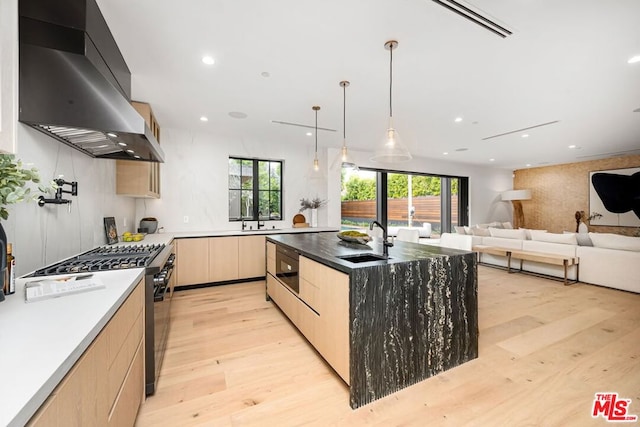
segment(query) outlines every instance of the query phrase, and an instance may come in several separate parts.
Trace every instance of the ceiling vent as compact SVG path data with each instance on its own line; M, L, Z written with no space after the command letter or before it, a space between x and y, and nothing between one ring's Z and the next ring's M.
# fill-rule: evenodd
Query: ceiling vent
M549 122L535 125L511 131L482 138L483 141L500 137L516 133L519 133L528 130L545 126L551 125L557 123L559 123L559 120Z
M294 126L313 129L316 129L316 126L289 122L276 120L271 120L271 123L285 125L290 126ZM317 130L336 132L336 130L335 129L327 128L317 127Z
M461 2L453 0L432 0L436 3L444 7L470 21L503 38L512 35L512 31L507 28L504 24L499 24L490 18L481 14L479 11L473 10L471 5Z

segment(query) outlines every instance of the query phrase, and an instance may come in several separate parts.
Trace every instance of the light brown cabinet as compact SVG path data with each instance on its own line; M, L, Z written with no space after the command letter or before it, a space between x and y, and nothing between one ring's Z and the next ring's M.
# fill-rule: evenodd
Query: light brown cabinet
M239 272L238 268L239 264L238 250L239 246L239 237L219 237L209 238L209 280L206 282L216 282L234 280L239 279Z
M267 292L284 313L348 385L349 381L349 276L331 268L302 256L299 263L300 271L299 294L297 295L275 278L275 246L268 242L267 247Z
M266 273L265 268L265 235L239 236L238 258L239 256L239 278L245 278L264 277Z
M149 198L160 198L160 163L156 162L137 161L129 160L116 160L116 194L136 197ZM149 104L133 101L132 105L144 119L151 130L156 139L160 142L160 128L157 122Z
M133 426L138 410L144 398L144 341L143 324L144 284L141 280L120 308L29 422L28 426L85 426L89 425L108 426Z
M211 237L176 239L176 253L177 287L198 284L248 279L265 276L265 237L261 235L246 236Z
M195 284L207 283L209 279L209 243L208 238L187 238L183 239L175 239L176 255L176 287Z

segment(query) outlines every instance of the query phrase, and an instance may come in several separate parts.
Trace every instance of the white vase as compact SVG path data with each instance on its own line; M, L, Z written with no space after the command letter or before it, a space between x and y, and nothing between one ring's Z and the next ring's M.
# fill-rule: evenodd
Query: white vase
M310 227L316 227L318 226L317 222L317 218L318 210L316 209L310 209Z

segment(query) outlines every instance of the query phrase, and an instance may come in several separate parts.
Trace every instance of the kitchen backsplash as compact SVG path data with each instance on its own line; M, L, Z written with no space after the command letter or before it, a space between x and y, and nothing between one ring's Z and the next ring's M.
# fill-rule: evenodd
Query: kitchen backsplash
M135 202L132 198L115 195L115 160L94 159L20 123L18 129L17 158L21 159L25 165L32 164L39 170L42 181L47 182L63 174L65 181L78 181L78 195L63 194L65 198L72 200L71 206L50 204L40 208L36 202L21 203L9 206L9 220L2 222L9 241L13 243L14 255L20 260L16 273L22 275L48 264L77 254L106 243L103 222L103 216L115 216L118 233L133 231L135 226L134 222Z

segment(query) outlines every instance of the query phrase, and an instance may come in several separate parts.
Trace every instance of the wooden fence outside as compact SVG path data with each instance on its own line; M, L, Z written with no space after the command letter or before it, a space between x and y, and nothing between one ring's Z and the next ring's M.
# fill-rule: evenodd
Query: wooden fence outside
M427 222L433 225L441 223L441 209L440 196L421 196L412 198L412 203L415 209L415 214L413 218L414 223L420 223ZM341 206L342 218L354 221L363 220L374 220L376 217L376 200L366 200L364 201L342 201ZM398 222L402 223L406 223L408 219L408 199L388 199L388 219L390 223ZM451 202L452 216L452 223L457 225L458 209L458 199L453 197Z

